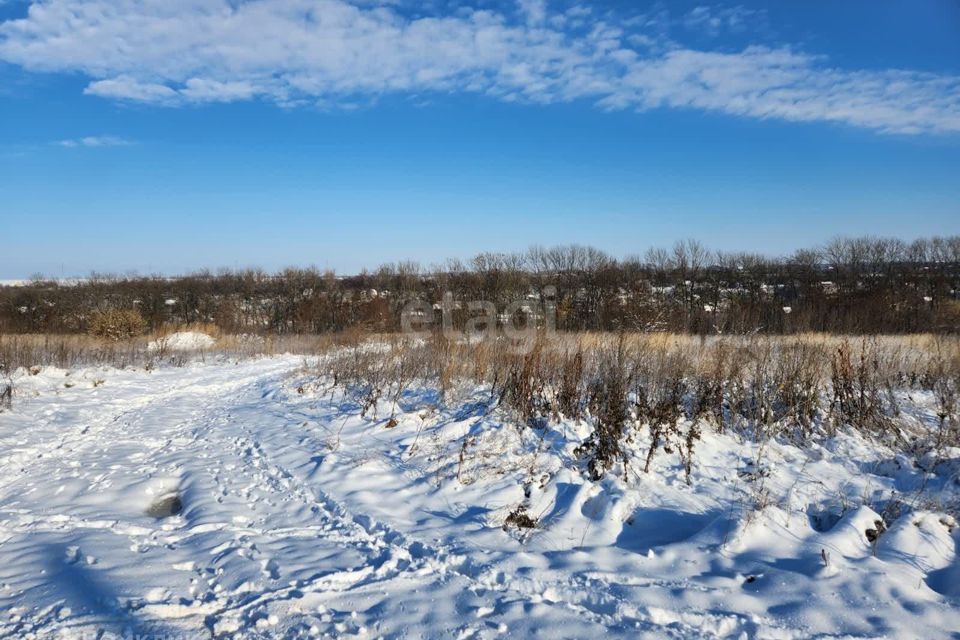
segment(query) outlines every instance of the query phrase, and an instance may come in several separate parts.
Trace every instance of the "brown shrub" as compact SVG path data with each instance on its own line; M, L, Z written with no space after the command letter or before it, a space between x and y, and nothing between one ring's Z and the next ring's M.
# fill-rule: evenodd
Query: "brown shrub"
M146 325L142 315L135 309L107 309L93 312L89 324L89 333L97 337L115 341L129 339L143 334Z
M882 371L876 342L869 342L864 338L858 357L853 356L850 344L846 341L842 342L831 359L831 377L833 397L831 405L835 426L843 425L884 433L891 425L887 413L884 409L880 380Z
M633 355L628 350L624 337L621 335L614 346L607 347L599 355L598 370L590 385L588 404L590 412L594 419L594 432L576 451L577 456L588 458L588 469L592 479L598 480L619 460L627 462L626 453L622 445L625 433L626 424L629 418L628 394L633 380Z

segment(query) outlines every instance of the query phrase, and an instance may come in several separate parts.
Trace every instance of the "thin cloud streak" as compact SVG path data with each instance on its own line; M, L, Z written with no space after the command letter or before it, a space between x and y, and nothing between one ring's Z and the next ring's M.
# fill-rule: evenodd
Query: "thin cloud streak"
M56 143L60 146L68 148L87 148L128 146L134 143L126 139L115 136L87 136L81 138L61 140Z

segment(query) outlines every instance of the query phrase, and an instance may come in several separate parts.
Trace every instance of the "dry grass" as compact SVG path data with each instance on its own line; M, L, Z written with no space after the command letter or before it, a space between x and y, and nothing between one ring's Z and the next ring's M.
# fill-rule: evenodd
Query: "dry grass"
M592 475L597 478L624 458L622 443L635 427L649 429L650 442L645 469L660 449L680 452L689 478L695 448L705 423L720 431L731 429L754 438L787 437L804 441L850 428L900 446L917 437L916 424L901 418L900 400L905 393L919 389L932 393L942 425L956 425L960 374L960 338L928 335L866 337L833 335L697 337L667 334L544 334L519 345L503 337L478 341L450 340L438 335L420 342L395 336L368 341L360 339L332 352L322 362L324 378L349 389L358 398L364 415L375 414L380 400L396 400L414 383L436 388L446 398L459 387L488 386L494 404L514 413L521 424L537 428L551 420L586 419L593 427L593 435L578 449ZM940 431L955 435L957 429Z
M22 334L0 335L0 374L11 374L19 368L53 366L67 369L85 366L101 365L121 368L135 366L152 366L162 362L182 364L192 359L215 355L234 357L247 357L288 353L309 355L329 351L344 338L335 334L323 336L308 335L268 336L223 334L213 325L202 324L165 327L162 331L126 339L85 335ZM179 352L149 349L150 344L178 331L195 331L210 335L218 341L210 348L195 352Z
M27 334L23 335L0 335L0 372L11 373L20 368L51 366L63 368L101 364L120 367L130 366L144 362L148 359L146 347L147 339L133 339L118 341L85 335L48 335Z
M396 334L375 335L356 330L318 336L223 335L210 325L168 327L161 333L119 341L79 335L0 335L0 375L9 375L19 367L152 366L162 361L177 364L211 355L246 357L284 353L319 355L320 383L345 389L357 400L361 414L375 418L385 402L391 423L404 394L416 387L436 390L437 402L455 403L460 391L474 392L478 385L488 391L490 405L512 413L520 425L538 429L552 421L585 420L594 431L578 450L589 473L597 478L625 459L625 441L646 428L648 437L644 468L662 451L680 453L689 480L695 449L704 429L731 430L752 438L790 438L804 443L848 428L895 445L937 449L960 445L960 337L920 335L866 337L807 334L792 336L695 336L667 334L607 334L597 333L541 334L518 343L502 336L480 340L452 340L438 334L423 340ZM160 354L148 348L148 343L174 331L200 331L218 338L214 347L200 352ZM902 415L904 398L912 392L925 391L929 409L939 422L939 429L920 428L916 416Z

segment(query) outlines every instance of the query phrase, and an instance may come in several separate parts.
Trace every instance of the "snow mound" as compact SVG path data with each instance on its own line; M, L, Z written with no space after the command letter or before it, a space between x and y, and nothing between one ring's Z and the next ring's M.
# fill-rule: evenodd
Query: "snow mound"
M168 350L179 351L186 351L206 349L212 347L216 342L215 338L200 332L187 331L183 332L177 332L150 342L147 350L154 351Z

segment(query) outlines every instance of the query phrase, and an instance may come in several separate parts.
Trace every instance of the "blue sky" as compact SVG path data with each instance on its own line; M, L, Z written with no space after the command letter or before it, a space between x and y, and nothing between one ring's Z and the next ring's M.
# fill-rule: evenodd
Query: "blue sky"
M670 3L537 1L460 3L359 0L48 0L36 3L0 0L0 278L110 272L175 273L206 267L314 265L348 273L390 261L413 259L425 265L486 250L518 250L533 244L589 243L621 257L692 236L716 248L781 254L844 234L915 236L960 233L960 8L954 0L887 2Z

